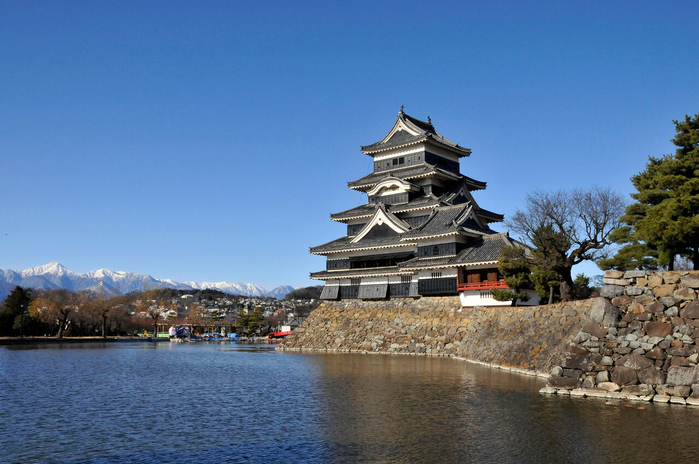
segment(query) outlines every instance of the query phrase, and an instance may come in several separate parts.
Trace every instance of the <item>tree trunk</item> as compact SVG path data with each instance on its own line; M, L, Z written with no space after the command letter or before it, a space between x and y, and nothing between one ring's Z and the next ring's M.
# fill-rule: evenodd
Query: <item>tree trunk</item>
M106 322L107 318L106 314L102 316L102 338L106 338L106 331L105 326L106 328Z
M569 301L573 298L571 293L573 286L572 271L572 267L567 267L562 269L561 269L559 273L562 278L560 286L561 302Z
M551 286L549 288L549 299L548 303L550 306L553 302L553 298L554 288L555 287Z
M693 270L699 270L699 247L694 247L692 261L693 259Z
M155 320L154 324L154 330L153 337L156 338L157 338L157 329L158 323L157 325L158 317L157 317L153 319Z
M63 332L65 324L67 320L67 316L65 316L59 323L59 327L57 335L57 338L61 339L63 336Z
M670 257L668 267L668 271L674 271L675 269L675 254L671 254Z

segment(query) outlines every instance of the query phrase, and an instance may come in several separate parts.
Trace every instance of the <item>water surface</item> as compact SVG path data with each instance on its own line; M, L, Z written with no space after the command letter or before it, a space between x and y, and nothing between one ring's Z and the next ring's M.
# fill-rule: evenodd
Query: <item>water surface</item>
M274 352L274 345L246 345L226 342L191 344L103 343L38 345L0 348L0 461L23 463L157 463L314 462L438 463L461 462L487 463L556 462L584 463L697 462L699 454L696 432L699 422L699 409L643 403L644 410L596 400L539 396L540 380L443 358L348 354L307 354Z

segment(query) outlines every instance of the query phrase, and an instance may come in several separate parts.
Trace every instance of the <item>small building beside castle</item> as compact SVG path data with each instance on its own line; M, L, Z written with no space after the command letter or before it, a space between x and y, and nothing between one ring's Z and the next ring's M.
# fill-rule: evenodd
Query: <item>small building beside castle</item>
M367 193L368 203L331 215L331 220L347 224L347 236L310 249L311 254L327 256L326 270L311 273L311 279L326 281L320 299L373 299L414 298L429 296L459 295L463 306L490 306L511 304L492 299L490 289L507 287L497 268L501 247L520 245L506 233L496 233L488 224L504 221L503 215L483 209L475 201L472 192L485 189L486 183L460 174L460 159L470 156L471 151L447 139L436 131L429 117L426 123L405 114L402 107L395 123L383 140L360 148L363 153L373 158L373 173L348 183L350 189ZM525 304L537 304L539 299L533 291Z

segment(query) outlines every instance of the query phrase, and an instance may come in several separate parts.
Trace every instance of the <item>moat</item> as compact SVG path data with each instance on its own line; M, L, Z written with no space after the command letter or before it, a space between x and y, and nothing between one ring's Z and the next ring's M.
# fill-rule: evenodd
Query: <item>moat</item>
M349 354L310 354L275 352L274 346L227 343L193 344L102 343L33 345L0 347L0 461L28 463L331 462L499 462L588 462L692 462L699 453L694 431L699 425L699 408L678 408L655 403L629 404L569 398L554 398L538 394L544 380L486 368L447 358Z

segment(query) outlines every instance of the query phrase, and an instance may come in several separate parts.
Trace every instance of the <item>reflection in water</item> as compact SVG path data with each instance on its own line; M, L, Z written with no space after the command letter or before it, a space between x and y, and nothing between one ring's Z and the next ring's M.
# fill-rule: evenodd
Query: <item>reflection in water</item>
M345 354L312 354L276 353L270 345L225 344L148 344L138 343L26 346L0 350L0 461L29 463L298 462L442 462L569 462L573 463L652 462L693 462L699 451L694 432L699 424L699 409L645 403L646 410L606 404L602 401L540 396L537 392L543 381L443 358Z

